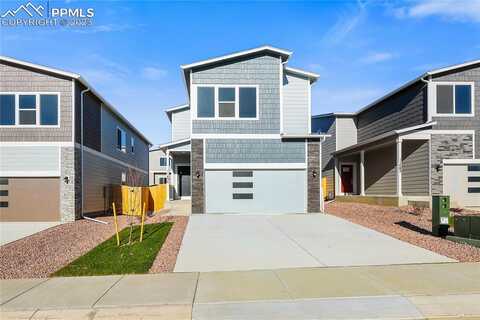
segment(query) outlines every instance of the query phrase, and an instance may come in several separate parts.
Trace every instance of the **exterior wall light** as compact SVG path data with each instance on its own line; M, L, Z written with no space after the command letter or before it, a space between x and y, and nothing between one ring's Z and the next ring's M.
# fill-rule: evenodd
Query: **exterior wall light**
M315 170L313 170L312 173L313 178L316 178L317 176L317 171Z
M70 180L68 176L65 176L63 179L65 184L69 184Z
M197 170L195 173L197 179L200 178L201 175L199 171Z

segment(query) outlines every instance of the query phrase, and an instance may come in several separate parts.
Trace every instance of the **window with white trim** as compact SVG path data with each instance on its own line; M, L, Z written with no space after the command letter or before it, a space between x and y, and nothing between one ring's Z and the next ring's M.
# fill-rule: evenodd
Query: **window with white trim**
M436 83L436 89L435 98L436 102L435 109L435 114L438 116L470 116L474 114L473 84L465 83Z
M159 165L162 167L168 166L167 165L167 158L165 157L160 157L160 161Z
M257 86L247 85L232 86L226 85L217 85L213 86L196 86L196 116L200 119L257 119L258 115L258 99Z
M122 129L121 128L117 128L116 133L117 149L122 152L126 153L127 148L126 145L126 132Z
M51 93L2 93L0 96L0 126L59 126L59 94Z

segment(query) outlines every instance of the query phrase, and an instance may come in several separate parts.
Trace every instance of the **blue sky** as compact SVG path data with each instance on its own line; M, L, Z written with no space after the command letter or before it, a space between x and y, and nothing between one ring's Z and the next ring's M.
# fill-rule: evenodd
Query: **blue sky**
M480 58L480 0L367 1L267 2L199 2L123 1L50 1L50 7L75 7L96 9L92 27L81 29L76 28L0 27L0 54L82 74L95 88L155 144L170 141L170 127L163 109L186 102L186 93L179 66L212 57L267 44L294 51L288 65L315 72L321 75L312 92L313 114L336 111L355 111L389 91L430 69ZM16 7L26 1L1 1L1 12ZM32 0L32 4L45 4L46 0Z

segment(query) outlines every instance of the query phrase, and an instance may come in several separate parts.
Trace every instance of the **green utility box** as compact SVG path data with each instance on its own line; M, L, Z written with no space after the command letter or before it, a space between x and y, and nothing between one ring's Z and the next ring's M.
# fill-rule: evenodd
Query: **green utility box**
M437 236L445 237L448 233L449 224L450 206L450 201L449 196L432 196L432 233Z

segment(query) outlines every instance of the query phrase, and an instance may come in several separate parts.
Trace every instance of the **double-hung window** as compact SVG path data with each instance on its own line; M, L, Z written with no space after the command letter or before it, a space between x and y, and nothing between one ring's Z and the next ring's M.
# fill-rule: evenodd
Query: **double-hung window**
M223 85L217 85L213 86L196 86L196 118L203 119L258 119L258 86L246 85L233 86Z
M161 167L166 167L167 165L167 158L165 157L161 157L160 159L160 163L159 163Z
M130 140L131 144L130 142L130 150L132 154L135 152L135 138L132 136Z
M438 82L435 86L436 90L435 95L435 116L473 116L474 112L474 100L473 85L469 83L444 83Z
M117 149L122 152L126 153L126 132L120 128L117 128L116 136L117 140Z
M0 93L0 125L9 126L58 126L59 122L59 94L49 93Z

